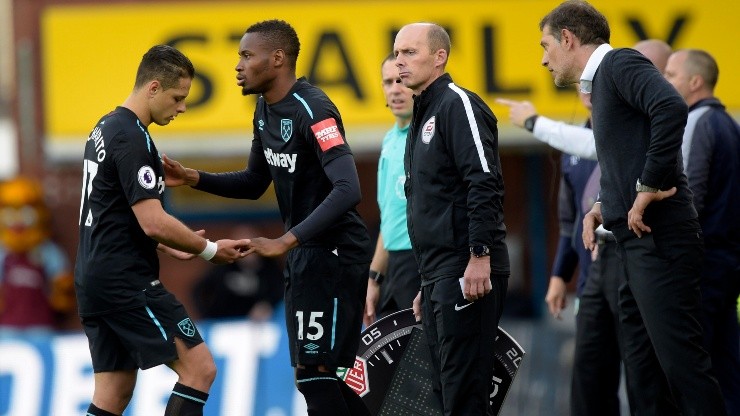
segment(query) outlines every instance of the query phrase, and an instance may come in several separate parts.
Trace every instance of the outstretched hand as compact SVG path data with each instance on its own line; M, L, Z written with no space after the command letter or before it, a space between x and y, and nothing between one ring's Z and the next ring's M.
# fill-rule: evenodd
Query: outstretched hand
M510 109L510 119L513 124L519 127L524 127L525 120L532 116L536 115L536 110L533 104L528 101L518 101L500 98L495 100L496 103L508 106Z
M170 158L163 153L162 159L165 175L165 185L168 187L175 187L185 185L193 185L188 182L188 174L187 169L179 162Z
M223 239L217 241L217 251L214 257L209 261L216 264L234 263L233 262L248 255L248 240L244 239L238 240Z

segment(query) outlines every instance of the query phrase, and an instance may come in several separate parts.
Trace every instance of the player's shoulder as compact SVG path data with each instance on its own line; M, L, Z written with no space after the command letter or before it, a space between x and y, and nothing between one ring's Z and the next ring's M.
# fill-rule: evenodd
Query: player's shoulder
M303 78L297 81L295 88L291 92L291 97L295 102L298 113L305 112L309 119L316 119L316 117L320 117L328 112L331 113L337 112L336 107L326 93L321 89L311 84Z
M125 140L146 135L146 130L132 111L122 107L118 107L102 117L95 128L100 131L104 139L112 140L114 139L121 140Z

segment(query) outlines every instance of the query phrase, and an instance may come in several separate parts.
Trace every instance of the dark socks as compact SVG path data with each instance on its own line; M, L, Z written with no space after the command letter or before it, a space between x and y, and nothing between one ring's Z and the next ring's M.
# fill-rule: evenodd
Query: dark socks
M302 393L306 401L309 416L348 416L353 415L346 404L341 391L337 377L332 373L321 372L314 368L296 369L296 381L298 390Z
M98 408L93 404L91 402L86 413L86 416L118 416L118 415Z
M203 408L209 395L206 393L184 385L176 382L168 402L164 416L203 416Z

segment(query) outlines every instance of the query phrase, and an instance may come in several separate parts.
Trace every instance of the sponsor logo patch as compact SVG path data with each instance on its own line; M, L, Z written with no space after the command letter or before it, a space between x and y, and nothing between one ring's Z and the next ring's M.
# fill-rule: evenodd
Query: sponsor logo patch
M286 142L288 142L292 136L293 128L293 124L291 119L281 119L281 133L282 139Z
M267 163L273 166L287 168L289 173L293 173L295 171L297 159L297 154L295 153L290 154L286 153L281 153L275 152L269 148L264 149L264 153Z
M156 184L156 180L155 176L154 171L150 166L146 165L140 168L138 172L138 181L141 186L146 189L153 189Z
M195 327L189 318L185 318L185 319L181 321L178 323L178 327L183 334L188 337L192 337L195 333Z
M423 126L422 131L422 142L425 144L429 144L435 132L435 124L436 116L432 116Z
M338 128L335 118L329 118L310 126L313 132L317 141L324 152L335 146L343 144L344 140L341 133Z
M337 368L337 374L341 379L361 397L365 396L370 391L366 360L358 356L356 356L353 368Z

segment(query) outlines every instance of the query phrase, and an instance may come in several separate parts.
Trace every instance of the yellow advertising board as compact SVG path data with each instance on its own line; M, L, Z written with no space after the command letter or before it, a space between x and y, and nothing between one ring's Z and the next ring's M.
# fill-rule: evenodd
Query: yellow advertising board
M380 62L391 51L394 33L405 23L430 20L448 28L453 44L448 69L456 82L485 98L506 126L509 111L493 102L498 96L532 101L541 113L569 121L582 120L585 114L573 89L556 89L548 72L541 67L539 19L557 5L559 1L525 0L289 1L264 1L109 4L49 6L42 15L42 65L46 135L53 149L61 151L70 146L79 154L80 144L100 116L122 102L132 89L136 67L143 53L153 44L170 43L188 55L199 73L188 101L188 112L165 129L152 128L158 141L169 140L191 149L208 147L210 141L239 137L244 151L249 147L242 141L250 137L254 98L242 96L235 80L238 42L246 27L258 21L276 17L293 24L302 42L297 71L325 90L342 113L350 142L363 139L370 131L375 138L393 123L380 89ZM734 26L740 22L740 3L736 0L709 0L700 4L689 0L592 0L610 21L613 47L630 46L642 38L651 37L669 41L674 48L696 47L708 50L717 59L722 72L716 93L733 112L740 112L740 81L734 70L740 62Z

